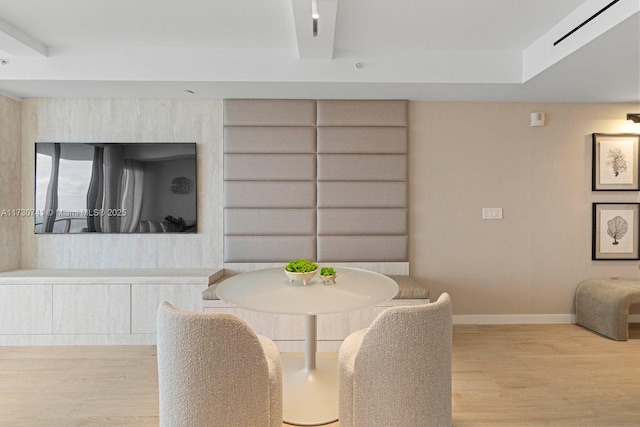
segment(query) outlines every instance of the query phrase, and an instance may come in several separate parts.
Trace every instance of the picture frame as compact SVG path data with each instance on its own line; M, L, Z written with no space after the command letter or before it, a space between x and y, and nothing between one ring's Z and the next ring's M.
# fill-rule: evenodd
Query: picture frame
M640 260L639 246L640 226L640 203L593 203L592 250L592 260Z
M640 134L605 134L593 133L592 138L593 143L592 168L592 191L640 191L639 152Z

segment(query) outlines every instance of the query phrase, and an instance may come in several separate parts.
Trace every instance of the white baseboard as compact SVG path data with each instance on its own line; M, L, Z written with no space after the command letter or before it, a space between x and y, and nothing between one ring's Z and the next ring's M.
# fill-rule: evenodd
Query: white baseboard
M75 335L69 334L24 334L0 335L0 346L46 346L69 345L156 345L156 333L149 334L79 334Z
M575 323L575 315L571 314L544 314L540 315L536 314L516 314L512 315L453 315L453 324L555 324L566 324Z

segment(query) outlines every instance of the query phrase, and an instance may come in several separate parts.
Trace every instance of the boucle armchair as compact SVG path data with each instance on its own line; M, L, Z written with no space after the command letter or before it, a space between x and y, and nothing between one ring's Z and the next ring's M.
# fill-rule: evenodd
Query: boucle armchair
M197 427L211 426L240 427L282 427L282 377L280 355L274 343L266 337L256 335L246 323L234 315L180 311L167 302L162 302L158 310L157 349L159 384L159 409L160 427Z
M452 330L452 308L450 296L444 292L436 302L424 305L389 308L380 314L368 329L357 331L348 336L341 346L339 354L339 427L364 427L451 426L452 397L451 392Z

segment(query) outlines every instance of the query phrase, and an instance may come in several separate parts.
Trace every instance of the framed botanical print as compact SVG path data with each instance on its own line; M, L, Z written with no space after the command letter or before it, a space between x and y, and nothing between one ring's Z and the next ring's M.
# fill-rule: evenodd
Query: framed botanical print
M640 191L639 168L639 152L640 134L599 134L595 133L592 135L593 143L592 170L592 191Z
M640 260L640 254L638 241L640 234L640 203L593 203L592 260Z

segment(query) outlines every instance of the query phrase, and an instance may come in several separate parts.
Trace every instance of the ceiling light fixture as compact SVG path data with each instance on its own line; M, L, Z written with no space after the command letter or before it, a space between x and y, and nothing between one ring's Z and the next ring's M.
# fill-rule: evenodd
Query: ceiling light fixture
M630 113L628 114L627 115L627 120L630 120L635 123L640 123L640 113Z
M312 14L313 26L313 37L317 37L318 35L318 27L319 13L317 0L312 0L311 3Z

